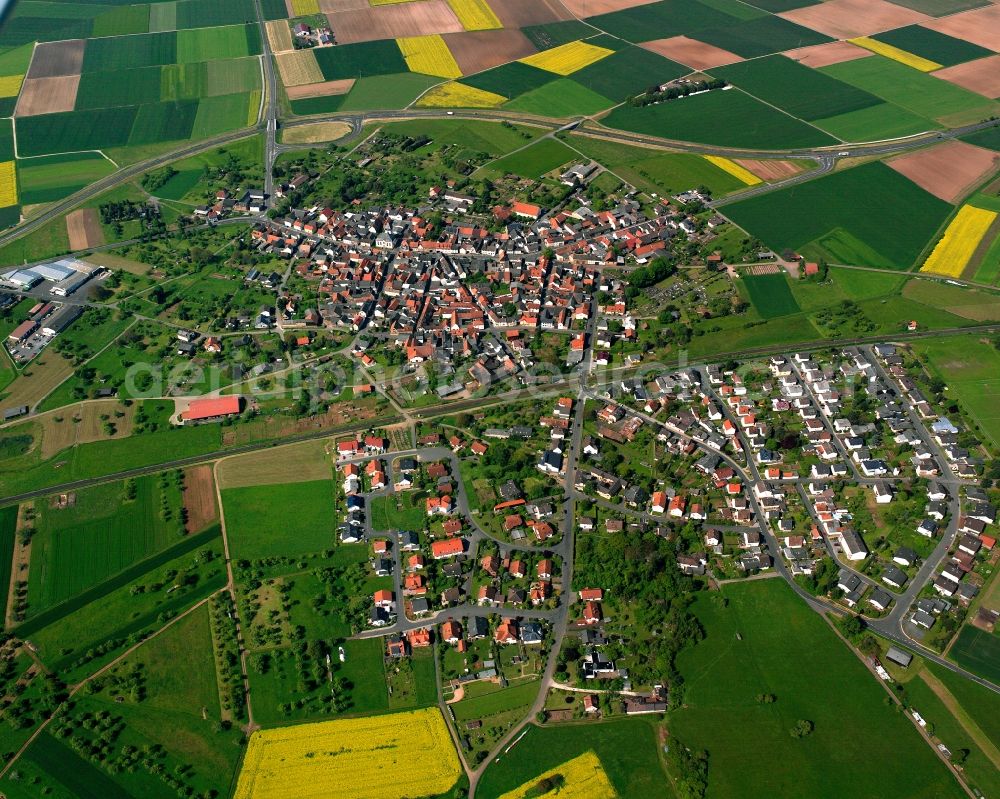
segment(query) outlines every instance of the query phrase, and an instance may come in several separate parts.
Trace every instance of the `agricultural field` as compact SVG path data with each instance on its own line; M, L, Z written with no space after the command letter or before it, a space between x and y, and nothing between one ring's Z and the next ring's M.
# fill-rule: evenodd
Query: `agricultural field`
M440 711L436 707L406 713L326 722L255 732L250 740L235 793L236 799L268 799L326 797L332 790L347 791L358 799L399 799L416 795L427 796L443 794L457 782L461 772L459 762Z
M540 727L529 724L526 734L505 757L487 767L476 793L490 799L506 798L511 791L520 799L518 791L528 784L534 784L544 775L589 754L597 759L607 779L620 799L639 799L656 794L662 787L665 777L657 749L657 724L648 717L612 720L600 723Z
M224 517L234 558L255 559L278 555L292 556L329 549L333 546L335 522L332 479L325 479L299 483L289 483L231 488L222 491ZM289 515L288 508L298 508L295 514Z
M510 173L533 179L537 179L565 165L580 156L557 139L544 139L522 150L517 151L488 165L484 170L501 176Z
M919 271L954 278L961 277L969 265L983 238L992 227L998 216L997 212L965 204L959 210L922 266Z
M1000 681L1000 636L966 625L961 631L949 652L949 657L961 666L993 682Z
M837 263L909 270L950 212L950 206L883 164L872 162L855 168L827 175L815 180L726 206L726 214L736 223L779 252L789 248L809 257Z
M783 273L760 275L743 274L743 283L754 306L762 318L770 319L795 313L800 310L789 286L789 278Z
M913 344L914 351L926 361L931 372L939 376L948 385L948 394L958 400L960 407L978 433L991 442L995 447L1000 445L1000 416L997 400L1000 390L1000 354L991 344L971 335L951 337L937 341L921 341Z
M782 581L768 580L723 588L722 596L700 593L693 608L706 633L704 640L680 653L677 666L685 677L685 707L670 714L671 737L693 750L707 749L711 766L708 771L709 795L720 797L749 797L793 791L816 797L836 797L860 780L892 787L893 796L956 797L963 794L946 769L905 717L883 702L884 692L875 678L818 615L806 607ZM743 751L747 736L752 736L756 750L772 767L747 771ZM788 734L799 718L812 722L814 730L806 739L795 739ZM765 705L756 699L762 693L773 694L777 701ZM811 676L821 669L825 678L818 683ZM850 729L853 733L845 738L842 730Z

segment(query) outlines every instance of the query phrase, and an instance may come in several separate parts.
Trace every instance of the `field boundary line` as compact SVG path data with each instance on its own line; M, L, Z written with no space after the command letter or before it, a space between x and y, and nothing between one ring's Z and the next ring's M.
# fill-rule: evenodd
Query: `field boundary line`
M937 676L931 673L926 666L918 675L951 713L958 723L969 735L990 761L1000 771L1000 750L972 718L965 711L957 699Z

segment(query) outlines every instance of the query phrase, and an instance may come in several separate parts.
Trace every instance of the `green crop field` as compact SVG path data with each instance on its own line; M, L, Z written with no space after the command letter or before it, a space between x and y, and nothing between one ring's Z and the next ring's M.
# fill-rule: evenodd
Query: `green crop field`
M594 114L614 104L611 100L568 78L559 78L536 89L523 94L504 106L509 109L549 117L567 117Z
M177 35L174 31L159 33L91 39L87 41L82 70L86 72L106 72L170 64L176 62L178 50Z
M860 142L902 137L940 128L937 122L917 115L890 103L883 102L877 105L815 121L816 126L846 142Z
M226 526L234 557L255 559L278 555L294 556L298 554L327 550L333 547L335 521L332 480L321 480L301 483L227 489L222 492Z
M979 46L918 25L914 25L876 34L872 38L884 42L900 49L945 66L950 66L991 55L992 51Z
M148 104L139 107L128 143L133 146L165 141L172 141L186 139L192 136L196 116L199 112L200 104L196 101L175 101L169 102Z
M553 139L544 139L524 149L513 153L489 165L485 168L500 175L511 173L534 179L538 178L578 158L576 153L560 141Z
M149 29L151 5L125 5L108 11L94 18L91 35L95 37L104 37L139 34L147 33Z
M632 42L642 42L689 33L711 27L744 24L734 17L697 0L659 0L661 1L588 18L587 22L611 34Z
M196 0L179 0L176 4L176 24L178 29L201 28L232 25L242 23L256 22L256 18L252 5L244 0L214 0L209 4Z
M810 121L853 112L883 103L878 97L832 78L782 55L774 55L712 69L711 74L732 83L750 94L799 118Z
M824 258L832 262L908 270L951 211L950 205L928 193L884 164L874 162L726 206L726 214L742 227L778 251L790 248L811 257Z
M541 50L550 49L554 47L593 35L593 28L578 20L568 20L566 21L529 26L522 29L526 37L537 47Z
M539 88L553 80L553 75L547 71L516 61L508 63L463 79L461 83L510 98L514 98L533 90Z
M963 140L976 145L997 151L1000 151L1000 127L994 127L963 137Z
M686 153L665 153L651 149L636 147L580 135L572 135L570 139L572 146L603 165L636 186L661 195L667 195L702 186L708 188L713 195L720 196L746 187L743 182L698 155Z
M817 4L821 0L755 0L754 5L759 8L774 13L778 13Z
M87 72L82 75L77 94L75 110L98 108L155 103L161 99L161 68L157 66L120 70L113 72Z
M235 58L260 54L260 46L257 25L231 25L223 27L201 28L178 31L176 35L176 62L183 63Z
M941 121L957 120L970 122L979 121L1000 109L1000 105L972 92L884 57L876 55L821 68L822 72L880 97L917 115Z
M699 31L694 38L748 58L753 58L791 49L824 43L831 41L830 37L775 16L763 16L747 21L740 21L727 25Z
M610 127L673 139L725 146L770 149L780 149L829 145L836 143L833 138L799 120L767 105L738 90L715 90L680 100L673 100L642 108L627 106L617 108L601 122Z
M407 106L430 87L440 83L440 79L416 73L404 73L395 75L378 75L362 78L356 81L349 94L345 97L339 109L344 111L359 110L399 109Z
M599 94L617 101L642 92L651 87L658 86L689 72L688 68L642 48L633 46L624 48L605 58L572 74L571 79Z
M539 727L532 724L527 727L527 734L500 760L489 765L477 787L477 796L494 799L529 782L547 771L589 751L596 753L619 799L642 799L663 794L666 777L663 771L657 745L657 725L648 717L610 720L606 722Z
M961 666L995 683L1000 682L1000 636L967 625L963 627L949 653L949 657ZM996 394L992 400L996 403Z
M408 68L398 46L393 39L356 44L341 45L337 47L319 48L315 51L316 60L325 80L356 78L372 75L403 73L408 72Z
M123 483L113 483L77 492L75 506L64 509L41 506L32 545L28 598L29 612L34 614L76 595L177 541L179 531L183 531L179 489L171 482L165 490L160 487L158 478L150 476L135 479L135 500L125 500ZM161 514L161 506L168 509L168 515Z
M767 319L797 313L800 309L790 289L788 276L783 273L762 275L744 275L743 282L754 306L762 318Z
M958 399L960 405L978 427L980 434L991 440L994 446L1000 446L1000 403L1000 354L991 345L983 343L977 336L955 336L932 341L922 341L914 344L915 351L926 359L931 370L944 380L949 389L949 395Z
M129 143L129 136L139 111L137 106L120 107L58 113L19 119L17 125L20 156L29 156L70 152L125 145Z
M907 720L884 701L885 694L876 679L816 613L778 579L724 587L721 596L699 593L693 608L705 631L705 640L679 654L678 667L685 679L684 707L669 716L670 735L691 748L709 751L708 796L719 798L793 794L818 798L842 796L858 784L883 786L882 796L935 798L964 796L957 783ZM746 769L745 745L752 739L754 754L770 765L764 769ZM813 722L814 730L807 738L795 739L788 732L801 718ZM765 705L756 699L762 693L774 694L776 701Z
M346 95L334 95L312 98L306 98L299 100L292 100L289 104L293 115L304 116L334 113L340 109L344 102Z
M989 6L989 0L893 0L894 4L936 17L948 15L971 9Z
M50 202L63 198L115 171L115 166L101 154L88 152L72 155L61 155L47 156L31 159L22 159L17 162L19 193L22 205Z
M259 104L259 93L246 93L205 98L198 103L193 120L190 137L196 139L208 137L224 131L245 127L255 121Z
M13 120L9 119L0 119L0 161L8 161L14 159L14 145ZM22 157L25 154L21 153Z

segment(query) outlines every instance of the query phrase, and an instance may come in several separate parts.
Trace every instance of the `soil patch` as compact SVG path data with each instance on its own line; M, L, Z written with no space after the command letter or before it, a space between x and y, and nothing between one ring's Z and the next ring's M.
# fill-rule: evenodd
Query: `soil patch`
M777 15L796 23L838 39L844 39L867 35L931 20L930 16L881 0L831 0L819 4L784 12Z
M965 40L996 52L1000 51L1000 4L986 7L926 22L923 26L957 38Z
M355 83L355 79L342 79L296 86L286 86L286 92L290 100L316 97L347 94Z
M104 235L100 223L97 208L84 208L70 212L66 218L66 225L71 250L82 250L91 248L105 243Z
M993 99L1000 99L1000 54L936 71L932 74L938 78L946 80L961 87Z
M911 153L905 154L887 161L888 165L934 195L949 202L955 202L986 178L990 172L1000 164L1000 154L962 141L953 140Z
M349 133L352 127L348 124L341 122L320 122L311 124L287 128L282 132L282 142L292 144L307 144L336 141Z
M817 68L873 56L872 52L845 41L833 42L786 51L783 55L799 62L806 66Z
M669 38L651 41L641 45L642 47L674 61L684 64L696 70L702 70L742 61L744 59L738 55L718 47L691 39L685 36L677 36Z
M25 79L16 107L15 116L26 117L73 110L80 81L80 75L68 75L70 76Z
M567 20L575 18L573 14L557 0L490 0L490 6L505 28L518 28Z
M403 37L459 32L465 30L457 17L445 0L421 0L421 2L412 2L336 12L327 15L339 43L345 44Z
M504 29L502 30L474 31L451 34L446 34L443 38L464 75L471 75L533 54L538 51L528 38L519 30Z
M199 465L185 470L184 477L183 504L186 515L186 529L188 533L195 533L203 530L218 519L214 482L211 465Z
M42 43L36 46L27 75L28 78L39 78L72 75L79 75L82 66L86 41L81 39Z
M781 180L796 175L802 171L802 167L798 164L788 161L765 159L733 159L736 163L750 171L765 181L772 181Z
M294 47L290 28L287 20L274 20L266 23L266 32L269 43L273 52L278 53L292 51Z

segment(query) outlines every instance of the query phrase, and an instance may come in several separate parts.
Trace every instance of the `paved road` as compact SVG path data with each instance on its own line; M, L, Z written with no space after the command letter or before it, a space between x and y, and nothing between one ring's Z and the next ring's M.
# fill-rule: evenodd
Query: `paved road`
M265 106L261 122L264 126L265 133L264 192L269 200L273 195L273 168L276 155L276 133L278 121L278 86L270 44L267 34L261 0L254 0L255 11L257 15L262 45L262 61L264 74Z

